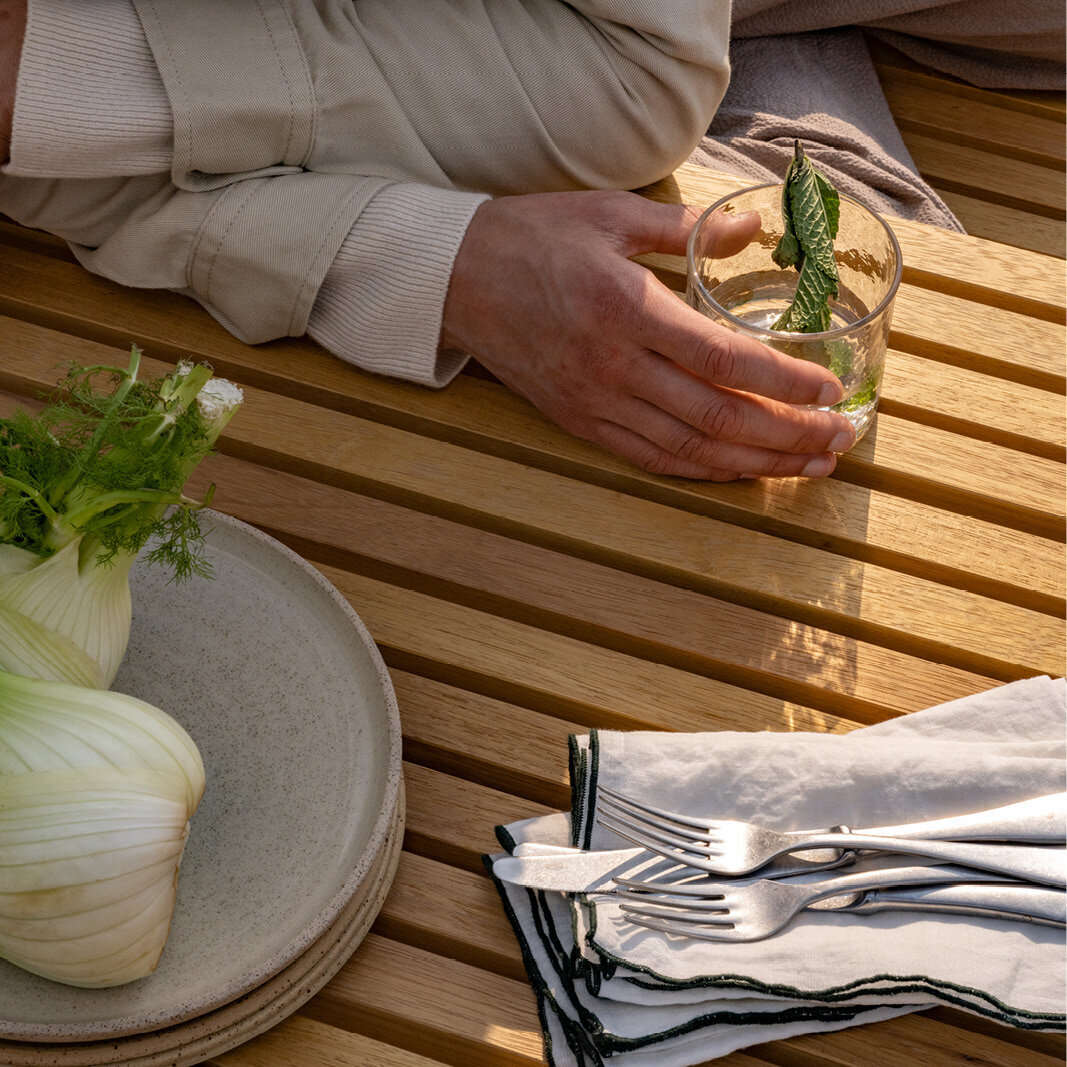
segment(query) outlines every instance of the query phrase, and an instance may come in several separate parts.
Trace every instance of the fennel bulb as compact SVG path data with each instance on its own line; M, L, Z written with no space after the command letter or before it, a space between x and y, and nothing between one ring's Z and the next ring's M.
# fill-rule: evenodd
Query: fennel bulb
M182 494L184 484L243 401L240 389L213 376L209 366L184 363L158 381L138 378L141 353L134 347L128 368L74 367L38 415L20 411L0 422L0 670L98 688L110 687L125 653L132 616L127 574L149 537L159 541L147 558L171 567L177 579L206 572L196 511L207 504Z
M0 670L0 956L37 975L80 987L106 987L144 978L156 968L168 936L177 887L177 875L192 816L205 790L204 768L195 743L175 719L147 703L125 695L18 676Z

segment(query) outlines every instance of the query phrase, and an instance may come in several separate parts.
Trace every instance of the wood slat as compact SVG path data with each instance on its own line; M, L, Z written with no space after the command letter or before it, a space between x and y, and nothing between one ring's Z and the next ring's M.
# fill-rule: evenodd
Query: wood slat
M373 929L376 934L433 952L515 981L523 981L525 976L520 949L493 884L484 870L476 873L449 865L406 850L401 856L396 875Z
M1062 260L1067 253L1067 223L1033 214L1021 209L987 201L948 190L941 190L940 194L945 203L961 222L969 233L988 240L1024 247Z
M501 850L494 834L496 826L531 817L550 814L554 809L458 777L405 761L404 777L407 794L405 849L478 875L484 871L482 856Z
M308 1063L320 1067L352 1067L356 1065L379 1067L437 1067L445 1061L416 1054L356 1033L319 1023L295 1014L269 1031L229 1052L206 1061L212 1067L307 1067Z
M513 793L556 810L569 808L568 736L588 732L585 724L549 715L394 667L390 672L401 711L405 757L410 761L492 788ZM521 747L488 749L484 740L506 731L522 739Z

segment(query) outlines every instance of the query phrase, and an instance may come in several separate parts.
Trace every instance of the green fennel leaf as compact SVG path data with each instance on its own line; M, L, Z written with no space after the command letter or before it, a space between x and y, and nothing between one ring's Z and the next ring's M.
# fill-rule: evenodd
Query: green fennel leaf
M45 556L80 538L83 559L107 565L118 557L133 557L153 535L163 540L153 557L170 565L178 578L201 571L195 510L204 504L182 496L183 484L211 447L240 402L240 392L226 383L217 383L234 391L215 415L205 417L198 401L213 377L208 366L185 364L155 380L140 377L140 352L134 347L128 368L70 366L64 379L36 415L20 410L0 421L0 541ZM177 517L167 517L168 508L178 505Z

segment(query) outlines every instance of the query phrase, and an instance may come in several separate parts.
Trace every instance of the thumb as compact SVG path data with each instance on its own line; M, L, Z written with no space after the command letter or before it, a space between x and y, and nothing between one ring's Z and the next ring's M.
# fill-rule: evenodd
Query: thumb
M624 245L622 250L627 257L645 253L659 253L685 256L689 236L701 212L699 208L684 204L671 203L665 204L652 201L635 194L621 230L617 235Z
M685 256L690 233L702 214L701 208L685 204L661 204L640 197L642 203L635 206L634 217L624 236L629 242L628 256L650 252ZM735 255L751 242L760 231L761 219L756 211L748 211L737 214L717 212L706 220L702 227L701 255L705 257L723 258Z

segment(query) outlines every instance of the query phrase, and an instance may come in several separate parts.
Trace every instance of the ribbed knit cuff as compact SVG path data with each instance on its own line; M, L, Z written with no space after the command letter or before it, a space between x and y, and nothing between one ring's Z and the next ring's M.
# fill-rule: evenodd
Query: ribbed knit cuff
M83 0L29 0L25 39L16 89L10 160L4 172L19 177L69 178L130 177L170 171L173 137L171 112L160 76L131 0L109 0L105 3L87 3Z
M333 353L369 371L434 387L445 386L463 368L466 356L437 353L443 309L453 263L473 213L488 196L410 183L389 186L377 194L360 215L321 285L309 319L307 333Z

